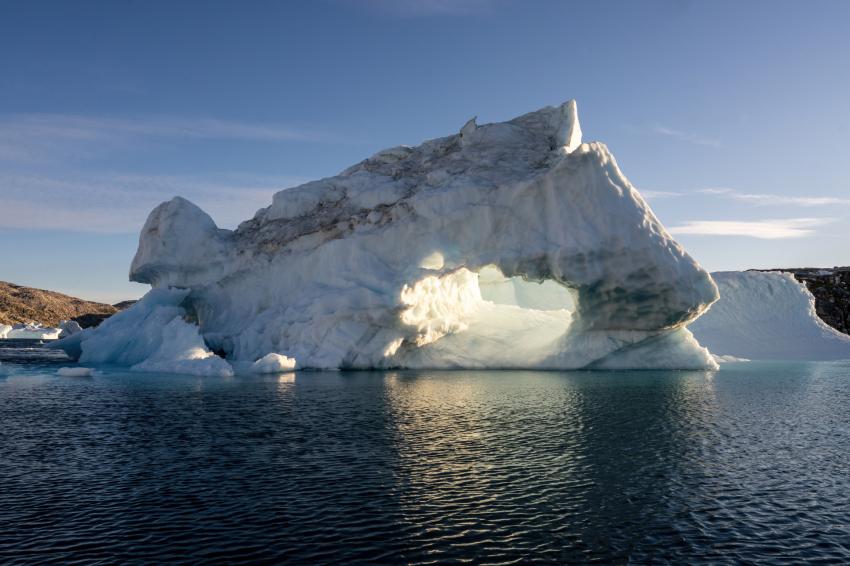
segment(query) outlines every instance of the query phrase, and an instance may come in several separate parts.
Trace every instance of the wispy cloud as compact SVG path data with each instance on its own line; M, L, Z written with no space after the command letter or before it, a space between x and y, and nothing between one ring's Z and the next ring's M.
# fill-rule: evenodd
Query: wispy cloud
M134 233L139 231L150 210L159 203L178 195L188 198L206 210L221 227L234 228L240 221L250 218L256 210L270 204L273 193L281 189L302 183L307 179L291 176L277 176L265 177L241 174L222 175L215 177L168 175L148 175L102 174L73 179L28 175L0 174L0 190L4 196L0 208L0 229L46 229L101 233Z
M684 195L684 193L675 191L661 191L645 190L641 190L640 193L645 199L651 199L672 198L679 197Z
M678 235L684 234L714 236L737 236L764 239L781 239L798 238L812 235L817 227L830 223L835 219L829 218L791 218L787 219L761 220L755 221L710 221L706 220L690 221L680 225L671 227L668 232Z
M120 146L136 141L169 139L174 140L222 140L276 142L296 141L305 142L327 142L340 141L339 137L326 132L299 129L280 124L265 124L210 118L191 118L171 116L151 116L127 118L98 117L70 114L0 114L0 161L29 162L71 155L84 158L96 156Z
M661 125L656 125L653 129L654 132L658 134L670 137L693 144L718 148L723 146L719 139L703 137L703 136L678 130Z
M829 197L815 196L793 196L764 193L748 193L742 192L729 188L706 188L695 191L702 194L714 195L742 202L747 202L756 205L789 205L810 207L813 206L836 205L846 205L850 204L850 198Z

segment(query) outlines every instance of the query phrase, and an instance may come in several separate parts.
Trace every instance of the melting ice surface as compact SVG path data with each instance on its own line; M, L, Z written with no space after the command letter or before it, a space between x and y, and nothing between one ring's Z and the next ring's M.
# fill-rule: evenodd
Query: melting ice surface
M298 368L652 368L711 369L717 366L709 352L698 344L686 327L717 299L717 289L710 277L668 234L601 142L583 143L574 100L499 123L479 125L472 119L456 134L411 147L401 146L381 152L335 176L276 193L271 204L233 231L219 229L207 214L180 197L154 208L145 224L131 269L131 279L154 286L152 294L97 329L68 339L60 345L84 361L120 363L141 370L226 373L230 365L251 366L272 353L294 360Z

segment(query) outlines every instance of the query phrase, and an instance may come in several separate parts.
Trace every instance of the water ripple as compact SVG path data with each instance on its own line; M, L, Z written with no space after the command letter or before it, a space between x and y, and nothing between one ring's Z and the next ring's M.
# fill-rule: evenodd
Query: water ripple
M673 563L850 561L850 515L846 495L850 482L850 367L841 364L741 365L714 374L699 372L444 372L322 373L228 379L136 374L105 368L89 380L56 377L53 363L19 363L0 365L0 561L17 563L72 562L152 562L441 563L512 564L531 562Z

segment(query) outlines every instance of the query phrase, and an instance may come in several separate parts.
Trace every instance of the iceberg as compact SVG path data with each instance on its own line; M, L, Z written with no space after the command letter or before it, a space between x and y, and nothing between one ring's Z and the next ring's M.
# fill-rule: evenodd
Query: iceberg
M638 368L715 369L718 364L685 328L719 297L709 274L668 234L602 142L583 143L575 100L502 122L480 125L472 118L457 133L412 147L400 146L384 150L334 176L275 193L271 204L233 230L220 229L203 210L179 196L153 209L141 232L129 278L154 288L140 303L108 319L98 329L73 335L60 347L81 350L81 361L120 363L151 370L168 360L182 360L185 353L162 347L164 333L179 334L199 357L185 360L187 366L218 371L226 361L213 361L212 350L239 364L254 363L271 353L286 353L302 368L341 369L402 368Z
M153 289L132 307L113 315L96 328L86 328L48 346L63 349L71 357L87 364L109 364L129 366L132 371L176 373L180 374L232 376L233 370L229 363L209 350L200 335L197 326L185 320L186 310L181 305L189 291L176 289Z
M0 325L0 339L10 339L53 340L59 338L62 328L45 327L37 323L20 323L12 325Z
M720 290L720 299L700 318L689 326L695 337L716 355L761 360L805 360L809 361L850 359L850 337L830 327L817 316L814 298L803 282L796 281L792 273L747 271L743 272L717 272L711 273Z

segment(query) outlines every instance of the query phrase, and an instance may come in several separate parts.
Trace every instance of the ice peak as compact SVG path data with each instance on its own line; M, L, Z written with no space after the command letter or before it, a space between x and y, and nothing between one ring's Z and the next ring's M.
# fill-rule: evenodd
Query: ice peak
M563 147L568 154L574 151L582 142L582 133L577 111L577 102L573 99L566 102L559 107L560 121L556 132L555 139L556 147Z
M478 116L474 116L474 117L468 120L461 129L460 132L461 143L465 145L468 141L471 135L476 131L478 127L476 121Z
M520 126L527 130L549 138L551 149L571 154L582 142L582 134L577 111L577 105L575 100L570 100L556 107L548 106L510 120L508 123Z

